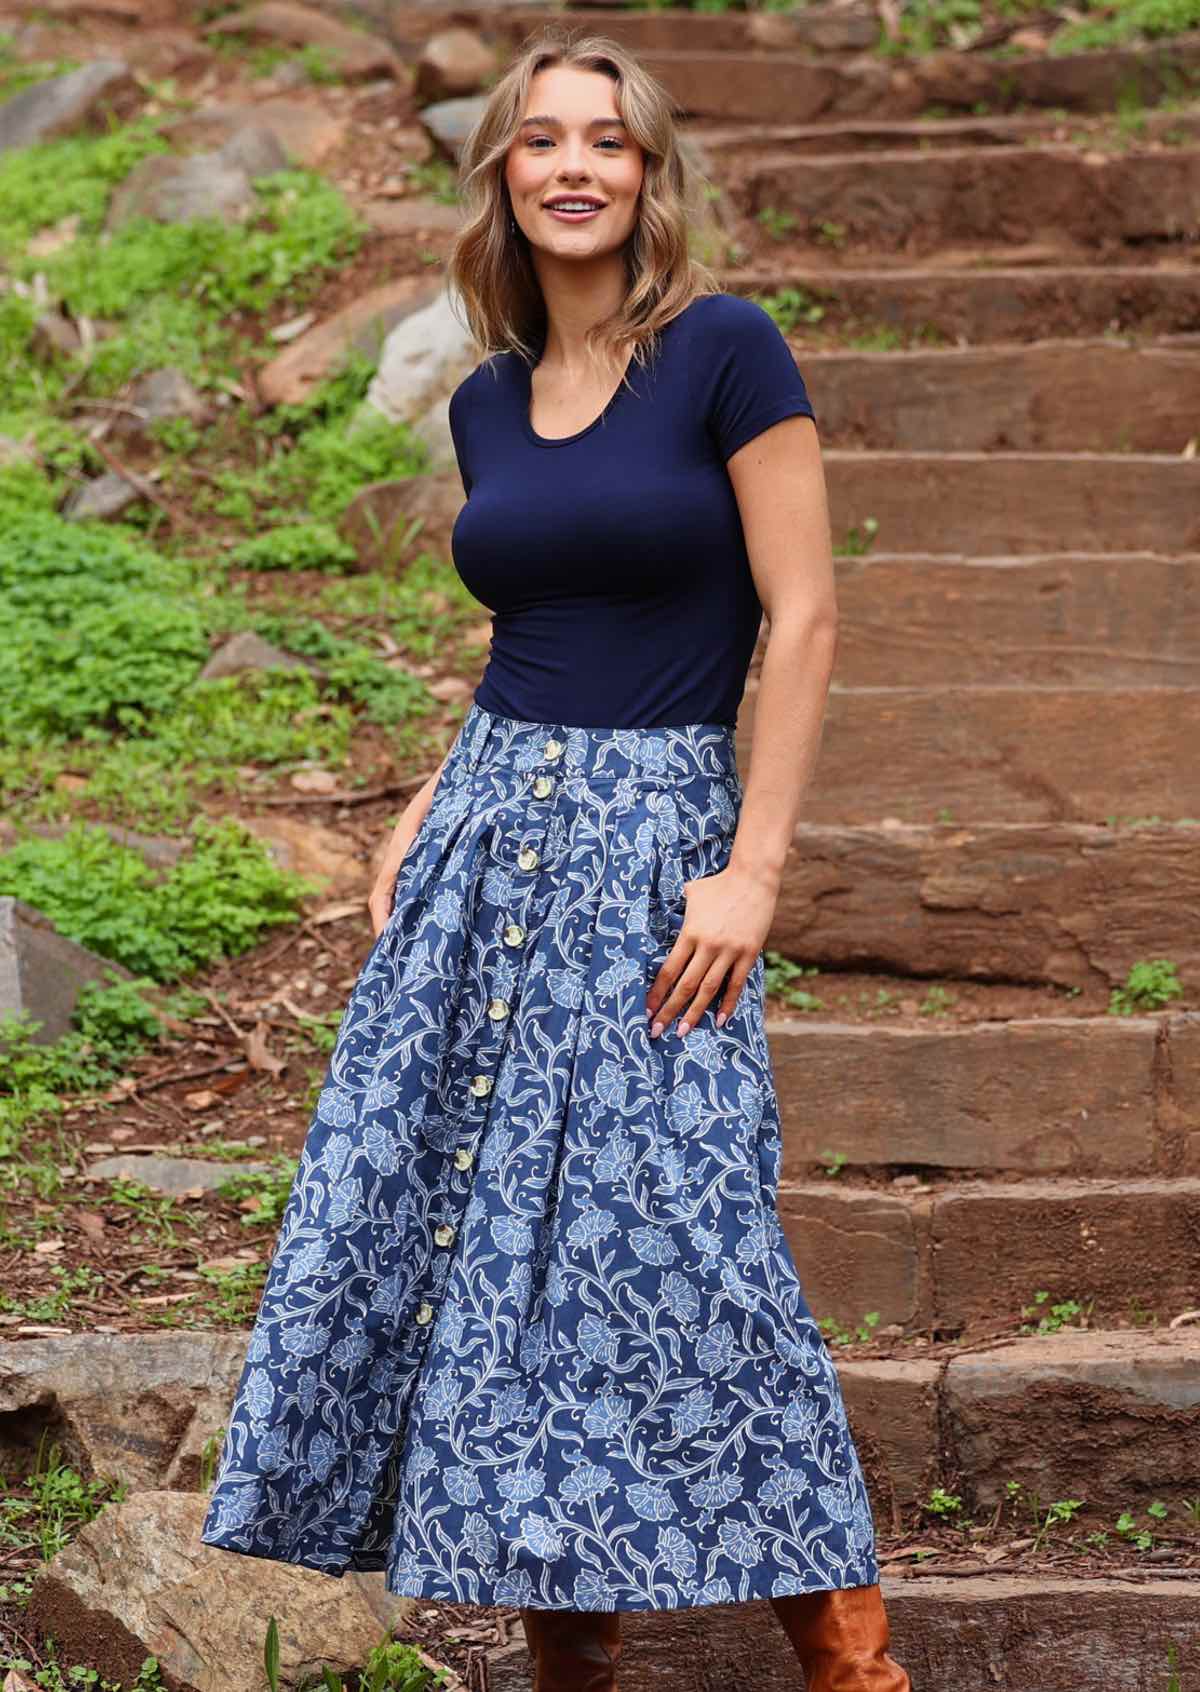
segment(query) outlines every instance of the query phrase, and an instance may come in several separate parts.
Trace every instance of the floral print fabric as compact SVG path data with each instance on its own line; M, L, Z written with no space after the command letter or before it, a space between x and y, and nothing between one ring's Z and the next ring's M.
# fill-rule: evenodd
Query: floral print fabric
M203 1536L207 1544L323 1570L385 1569L391 1591L461 1602L563 1609L666 1609L876 1582L872 1517L833 1362L806 1303L775 1209L782 1141L764 1023L761 954L728 1021L717 1030L711 1005L690 1035L650 1038L645 995L684 920L685 884L727 863L742 796L730 727L582 728L501 718L472 703L397 879L392 913L362 966L337 1034L248 1348Z

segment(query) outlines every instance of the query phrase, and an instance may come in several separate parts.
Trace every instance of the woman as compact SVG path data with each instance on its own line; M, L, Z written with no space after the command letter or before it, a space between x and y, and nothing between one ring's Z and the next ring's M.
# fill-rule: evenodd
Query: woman
M487 671L445 759L399 821L369 903L376 937L342 1020L248 1351L204 1536L208 1544L330 1571L384 1568L396 1593L521 1607L541 1692L598 1692L615 1687L620 1612L770 1597L816 1692L906 1692L909 1679L889 1655L865 1485L830 1357L806 1304L775 1211L781 1140L763 1017L763 955L804 784L814 764L836 638L828 520L813 408L780 332L761 306L723 293L689 256L686 208L697 194L662 89L612 41L545 38L521 55L494 89L463 153L464 225L450 267L479 343L496 349L453 393L449 418L466 496L452 537L456 567L496 617ZM745 791L735 763L734 723L763 609L771 619Z

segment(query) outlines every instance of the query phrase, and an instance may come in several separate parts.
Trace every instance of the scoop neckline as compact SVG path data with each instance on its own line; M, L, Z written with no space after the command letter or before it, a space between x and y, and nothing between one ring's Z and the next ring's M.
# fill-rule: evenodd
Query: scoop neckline
M622 394L627 391L627 377L630 383L636 379L633 355L631 354L616 388L598 415L581 429L566 437L544 437L533 428L530 416L532 397L532 372L544 349L543 339L532 364L523 359L518 359L519 371L519 395L522 427L528 440L538 447L551 449L569 445L587 436L605 420L617 404Z

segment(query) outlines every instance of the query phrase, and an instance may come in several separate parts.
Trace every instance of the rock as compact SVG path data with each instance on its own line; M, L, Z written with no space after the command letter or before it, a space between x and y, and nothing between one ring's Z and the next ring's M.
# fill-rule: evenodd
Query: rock
M100 59L69 73L25 88L0 106L0 153L95 126L100 128L111 119L123 120L132 115L143 95L124 60Z
M1190 1692L1198 1653L1196 1617L1200 1612L1200 1578L1194 1568L1181 1578L1143 1581L1098 1574L1069 1579L1047 1563L1027 1575L884 1576L880 1584L891 1631L890 1654L908 1670L913 1688L930 1692L1079 1692L1103 1687L1108 1692L1157 1692L1171 1683L1169 1645L1175 1644L1176 1684ZM769 1691L797 1686L796 1655L766 1602L751 1601L624 1613L621 1624L630 1674L622 1674L621 1692ZM489 1674L489 1692L518 1692L519 1681Z
M176 145L220 150L248 125L267 130L274 136L284 154L297 165L316 168L343 143L346 125L329 112L297 101L280 99L267 101L259 105L237 104L202 107L167 125L164 132Z
M325 1664L344 1676L353 1672L391 1624L402 1619L410 1605L384 1594L382 1574L352 1575L336 1581L320 1573L266 1560L250 1560L199 1543L208 1503L203 1495L143 1491L103 1510L39 1575L30 1602L30 1619L54 1637L63 1659L85 1661L113 1679L133 1681L148 1654L158 1659L165 1678L181 1692L228 1692L232 1683L248 1684L261 1657L267 1617L275 1616L280 1631L280 1687L295 1688L315 1680Z
M399 570L419 551L432 550L448 557L451 528L463 504L462 485L456 474L416 476L372 484L359 491L341 519L338 532L355 548L361 570ZM403 553L403 536L409 525L419 518L420 526L410 544L410 556Z
M114 518L141 497L136 487L116 472L110 471L86 483L71 494L61 509L61 515L69 520Z
M372 200L361 208L368 224L374 232L387 236L409 238L421 235L439 233L455 234L462 223L462 212L459 206L415 196L398 200Z
M242 818L245 828L262 842L280 867L317 882L321 893L338 897L362 897L366 886L367 868L347 847L345 834L319 824L302 822L287 816L269 815Z
M200 1189L211 1193L236 1175L270 1172L272 1165L250 1161L226 1164L208 1160L162 1155L126 1153L100 1159L88 1166L85 1177L90 1180L133 1180L157 1192L178 1196Z
M273 668L302 669L316 669L315 665L304 657L283 651L252 631L244 631L230 637L209 658L199 674L199 680L216 679L241 673L248 670L261 670Z
M397 422L409 423L430 449L436 467L455 464L448 418L448 399L456 384L473 369L477 361L473 337L453 310L449 291L440 286L432 300L403 320L388 336L377 371L366 396L366 406Z
M179 158L169 154L153 155L142 160L113 194L106 225L112 230L139 216L172 223L212 217L227 222L242 222L257 205L252 179L287 168L289 162L285 150L272 130L259 124L238 129L218 150Z
M165 368L148 373L137 380L128 398L128 410L117 415L114 426L116 431L125 434L143 434L153 423L184 418L202 427L213 420L213 409L183 373L176 368Z
M32 349L37 357L52 359L61 356L70 356L80 350L82 338L75 322L58 309L42 313L35 323L31 340Z
M47 916L31 904L6 894L0 897L0 1016L28 1013L43 1025L33 1033L34 1042L47 1045L67 1034L80 990L87 981L104 981L106 970L113 970L121 979L133 979L130 971L59 933Z
M420 114L420 121L435 141L452 160L457 160L463 145L486 105L486 96L477 95L443 100L425 107Z
M245 1356L244 1334L179 1332L112 1334L73 1334L50 1340L8 1341L0 1349L0 1470L9 1475L31 1470L41 1438L60 1443L64 1460L88 1477L107 1477L132 1487L195 1489L200 1481L203 1449L225 1422Z
M1141 1511L1156 1497L1169 1503L1175 1520L1200 1478L1200 1334L1183 1329L1176 1332L1128 1331L1071 1332L1016 1340L1007 1347L950 1358L946 1372L941 1426L968 1481L973 1502L986 1509L1005 1497L1010 1479L1049 1501L1070 1496L1084 1499L1090 1511L1104 1511L1111 1519L1124 1509Z
M397 76L400 64L390 47L368 34L340 23L317 10L290 0L265 0L261 4L218 18L209 27L207 33L246 36L253 40L279 43L297 48L318 47L344 79L355 81L381 75Z
M415 66L414 95L419 102L427 103L474 94L484 88L495 75L498 65L495 49L484 42L475 31L463 28L452 28L437 32L426 41Z
M259 395L270 405L299 403L323 379L335 371L353 348L375 358L396 326L421 312L437 295L441 286L421 276L403 278L372 290L303 334L258 373Z
M37 12L66 19L74 25L84 18L94 18L144 27L175 21L177 14L176 0L39 0Z

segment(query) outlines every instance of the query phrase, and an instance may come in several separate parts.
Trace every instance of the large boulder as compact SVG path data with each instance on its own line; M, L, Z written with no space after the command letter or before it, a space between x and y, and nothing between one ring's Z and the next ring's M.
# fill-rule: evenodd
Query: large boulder
M426 41L417 61L415 69L414 95L421 104L475 94L488 86L499 68L495 49L483 41L475 31L460 27L437 31Z
M314 105L290 99L275 99L253 104L231 104L200 107L166 125L164 132L175 146L218 151L248 126L269 130L290 160L301 166L316 168L342 144L346 126L340 118Z
M244 221L257 206L253 179L285 169L290 164L287 153L273 130L262 125L239 128L219 149L182 158L169 154L150 155L135 167L113 195L107 221L109 229L117 228L136 217L146 217L170 224L210 218L233 223Z
M193 1489L200 1483L203 1451L223 1426L245 1356L245 1334L181 1332L81 1334L10 1342L0 1346L0 1471L10 1475L31 1469L43 1436L60 1446L64 1460L88 1477L106 1477L131 1487Z
M361 80L382 76L397 76L400 61L388 45L364 31L351 28L315 8L285 0L266 0L262 3L218 18L209 27L209 35L228 34L301 49L312 46L320 50L345 80Z
M388 335L365 405L394 421L409 424L430 449L435 468L452 466L455 462L448 415L449 394L478 362L473 336L454 309L449 291L441 287L427 305L405 317Z
M352 349L374 359L381 357L397 327L414 317L425 317L424 309L437 297L439 286L422 276L405 277L373 289L305 332L258 373L258 390L263 400L271 405L300 403L316 385L339 368Z
M71 72L30 86L0 105L0 153L92 127L101 127L110 119L122 120L132 115L143 95L128 66L123 60L102 58Z
M62 1660L87 1662L105 1676L131 1685L148 1655L158 1659L165 1683L176 1692L230 1692L231 1687L258 1685L268 1618L276 1618L280 1645L280 1687L294 1689L313 1682L324 1664L346 1676L362 1665L371 1648L412 1609L412 1603L386 1595L383 1574L351 1575L341 1579L271 1561L247 1558L201 1544L200 1535L208 1503L206 1495L146 1491L109 1506L39 1573L30 1601L30 1620L56 1641Z
M0 1017L27 1013L42 1025L32 1035L36 1043L49 1044L63 1037L72 1027L72 1017L82 986L91 980L103 981L109 969L123 979L131 979L130 971L60 933L47 915L34 906L11 895L0 896Z

